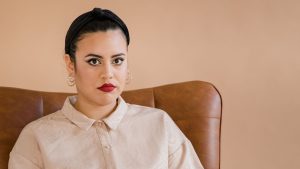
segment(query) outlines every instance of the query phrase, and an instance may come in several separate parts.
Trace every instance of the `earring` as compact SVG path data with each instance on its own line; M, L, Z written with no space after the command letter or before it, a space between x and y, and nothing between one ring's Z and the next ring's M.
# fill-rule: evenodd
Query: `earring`
M74 76L73 78L70 74L67 78L67 84L70 86L74 86L75 85L75 81Z
M127 72L126 84L129 84L133 78L132 79L132 75L130 71Z

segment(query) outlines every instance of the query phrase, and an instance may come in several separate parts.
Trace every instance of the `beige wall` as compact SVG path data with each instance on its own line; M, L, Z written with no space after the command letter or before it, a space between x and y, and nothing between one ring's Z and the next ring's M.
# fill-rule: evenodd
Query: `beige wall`
M38 0L16 1L1 0L0 8L0 86L7 86L50 91L73 91L65 82L66 74L62 58L66 30L72 20L79 14L90 9L95 6L111 9L123 17L130 29L132 40L130 47L130 67L134 78L128 89L142 88L176 82L192 80L202 80L211 82L219 88L224 100L221 165L221 169L300 169L300 127L299 123L300 113L299 97L300 93L300 46L300 0L294 0L185 0L167 0L163 1L135 0L87 0L42 1Z

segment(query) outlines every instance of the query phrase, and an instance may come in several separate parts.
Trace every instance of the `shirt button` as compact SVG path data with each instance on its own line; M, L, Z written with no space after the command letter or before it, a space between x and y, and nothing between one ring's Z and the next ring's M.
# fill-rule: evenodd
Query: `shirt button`
M104 148L106 149L110 149L112 147L108 145L105 145Z
M96 121L95 124L95 126L101 126L102 124L102 122L100 121Z

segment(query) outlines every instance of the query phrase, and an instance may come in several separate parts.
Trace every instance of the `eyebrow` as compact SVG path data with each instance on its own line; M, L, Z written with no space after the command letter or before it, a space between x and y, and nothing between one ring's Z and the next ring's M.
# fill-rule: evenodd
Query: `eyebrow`
M88 54L84 57L90 57L88 56L97 57L103 59L103 56L91 53L89 54ZM112 58L113 58L125 55L124 53L117 53L119 54L112 55L111 59Z

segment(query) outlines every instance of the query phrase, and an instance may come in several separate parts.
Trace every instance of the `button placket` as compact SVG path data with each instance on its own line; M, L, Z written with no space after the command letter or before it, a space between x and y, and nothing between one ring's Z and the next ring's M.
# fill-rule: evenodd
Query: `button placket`
M102 142L103 147L107 150L109 150L111 146L110 143L110 138L106 125L103 124L101 127L101 131L103 136L104 136Z
M104 122L100 121L97 121L95 124L97 132L98 133L101 144L104 149L107 150L111 149L110 141L110 137L106 126Z
M107 169L111 169L112 167L112 155L110 150L111 150L110 140L110 136L107 129L106 124L102 121L96 121L94 124L98 138L100 143L99 146L101 147L101 151L103 154L105 160L105 164Z

